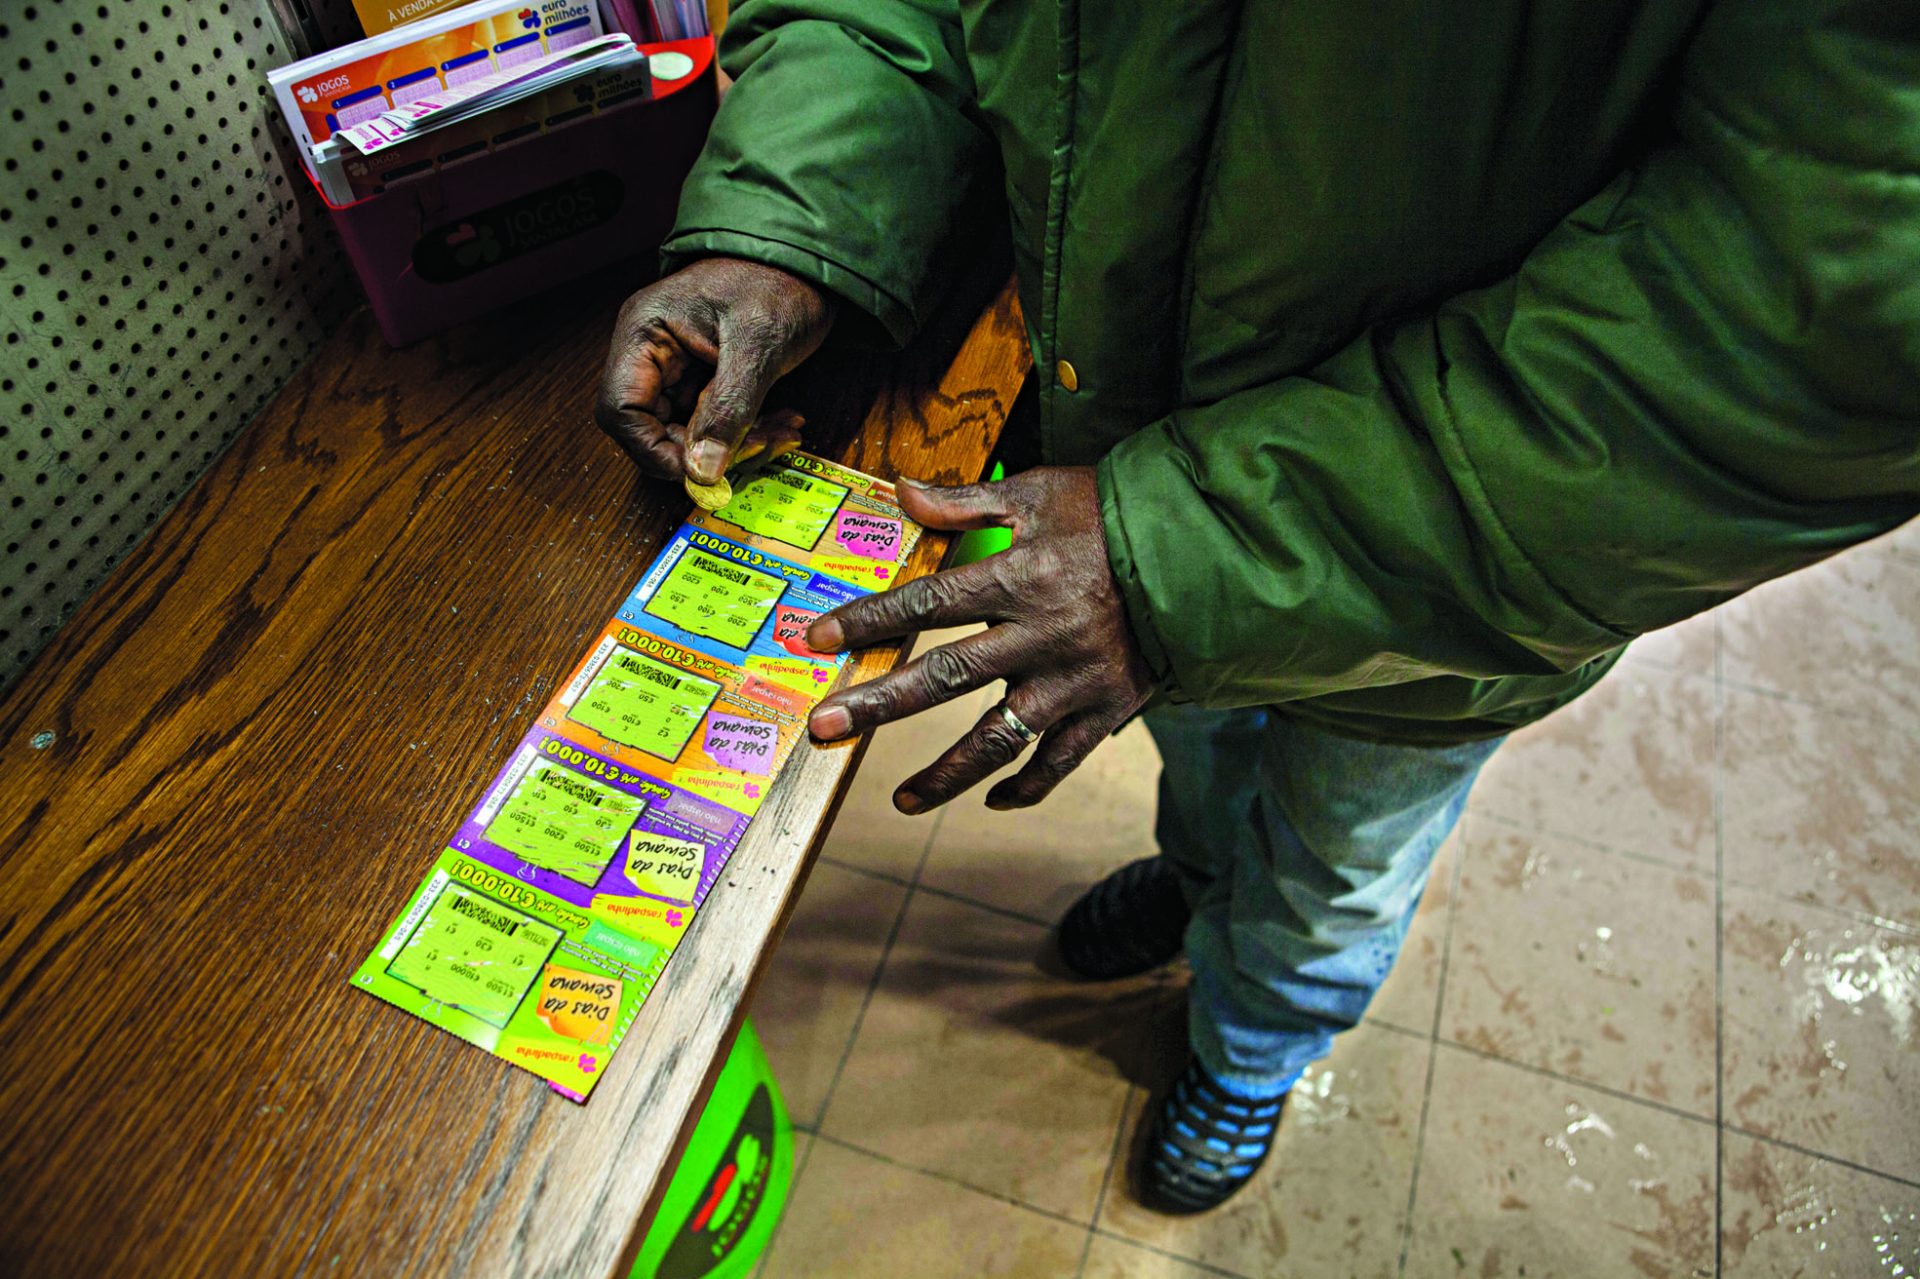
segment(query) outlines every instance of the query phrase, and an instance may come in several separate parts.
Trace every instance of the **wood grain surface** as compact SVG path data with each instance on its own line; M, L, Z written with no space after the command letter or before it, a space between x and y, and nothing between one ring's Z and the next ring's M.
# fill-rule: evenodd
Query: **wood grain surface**
M537 1079L349 987L347 980L553 689L686 511L683 495L635 475L587 417L619 292L604 286L549 300L399 353L386 350L364 311L335 336L75 616L0 707L0 1274L620 1275L632 1263L647 1205L797 893L858 747L800 748L586 1107L558 1098ZM978 476L1027 369L1028 349L1012 292L987 283L901 357L825 353L776 392L809 414L809 446L869 471L957 482ZM929 571L946 539L926 538L909 571ZM862 655L857 679L892 665L892 649Z

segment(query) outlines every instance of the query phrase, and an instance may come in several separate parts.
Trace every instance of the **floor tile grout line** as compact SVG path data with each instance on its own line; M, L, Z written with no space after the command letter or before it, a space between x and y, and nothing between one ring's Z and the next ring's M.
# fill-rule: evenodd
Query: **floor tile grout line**
M1651 867L1707 878L1707 872L1702 868L1568 833L1537 822L1530 822L1483 808L1473 811L1476 817L1519 833L1543 835L1586 849ZM1761 883L1734 876L1724 878L1727 886L1781 903L1806 907L1860 924L1907 936L1920 937L1920 922L1911 923L1780 892Z
M996 1201L1076 1228L1091 1229L1091 1223L964 1180L951 1174L917 1166L883 1153L835 1136L820 1134L815 1137L815 1143L825 1142L875 1160L894 1168L947 1183Z
M1087 1233L1075 1278L1082 1274L1090 1254L1093 1238L1096 1233L1141 1247L1172 1259L1182 1261L1228 1279L1245 1279L1239 1274L1145 1245L1096 1229L1124 1138L1135 1087L1131 1084L1117 1124L1113 1149L1091 1219L1083 1223L939 1172L915 1167L815 1129L813 1133L815 1145L824 1140L906 1170L933 1177L1030 1211L1076 1225L1085 1224ZM922 884L920 880L948 811L943 809L936 816L911 879L906 885L908 891L884 946L881 961L877 967L820 1111L819 1120L822 1124L864 1018L891 954L894 943L913 897L923 892L1018 921L1051 928L1050 923L980 902L959 894ZM869 872L876 878L894 880L892 876ZM846 866L850 871L861 868Z
M881 952L825 1094L810 1125L794 1124L795 1128L813 1138L795 1170L788 1192L788 1205L792 1203L816 1147L823 1138L821 1130L861 1027L884 973L891 952L903 926L908 908L914 895L914 883L849 865L836 858L828 857L823 848L819 860L843 869L902 884L907 889L881 948ZM770 1234L761 1259L754 1272L756 1278L764 1273L788 1216L784 1210ZM914 874L915 882L946 814L944 810L936 815L926 836Z
M1737 877L1728 877L1725 882L1727 887L1777 903L1805 908L1862 926L1874 928L1908 938L1920 938L1920 921L1912 924L1844 907L1836 906L1803 897L1777 891L1760 884Z
M1450 877L1441 959L1431 1024L1427 1037L1428 1055L1408 1191L1396 1274L1404 1276L1409 1255L1418 1184L1438 1053L1438 1045L1458 902L1465 864L1470 852L1471 815L1463 811L1457 823L1458 843Z
M1682 662L1655 656L1642 652L1629 652L1632 660L1644 666L1651 666L1663 672L1686 676L1696 679L1710 678Z
M957 892L922 883L915 885L916 892L932 896L974 908L1004 918L1043 929L1052 929L1053 921L982 901Z
M1080 1261L1075 1273L1075 1279L1083 1279L1097 1228L1102 1216L1107 1195L1123 1148L1128 1118L1132 1111L1137 1087L1130 1082L1115 1127L1115 1135L1085 1240Z
M1451 949L1459 897L1462 887L1474 815L1463 811L1458 823L1458 843L1449 878L1449 892L1446 908L1447 918L1443 938L1442 956L1436 984L1435 1005L1428 1034L1429 1040L1437 1040L1440 1032L1446 984L1450 969Z
M1370 1016L1363 1016L1360 1025L1428 1043L1433 1042L1434 1036L1432 1031L1420 1031L1389 1020Z
M1569 833L1540 822L1511 817L1482 805L1474 809L1474 816L1520 833L1543 835L1589 850L1652 867L1677 871L1705 878L1708 873L1700 865L1675 858L1663 857Z
M1746 1128L1738 1124L1724 1124L1723 1130L1763 1144L1783 1149L1905 1187L1920 1190L1920 1178L1912 1178L1868 1165L1850 1159Z
M1235 1271L1179 1254L1108 1229L1096 1227L1091 1230L1092 1235L1128 1245L1167 1259L1177 1261L1198 1270L1227 1279L1249 1279L1241 1272Z
M905 887L911 887L913 882L910 878L873 868L823 853L818 860L823 864L861 876Z
M866 1016L883 976L915 894L918 877L946 815L943 810L935 818L928 831L914 875L914 880L908 883L894 920L882 944L880 955L826 1091L814 1120L813 1131L818 1138Z
M944 806L936 813L932 822L911 879L911 887L916 889L920 887L925 868L929 861L940 831L952 810L951 805Z
M1707 683L1714 678L1709 672L1695 669L1683 663L1666 660L1637 651L1629 647L1615 671L1630 676L1650 676L1657 682L1671 676L1683 681Z
M828 1140L821 1130L867 1012L876 993L914 895L915 883L911 881L903 885L906 889L887 936L882 944L880 955L830 1081L811 1126L802 1128L812 1139L794 1174L788 1193L788 1204L790 1208L814 1151L821 1140ZM770 1233L759 1265L755 1269L755 1278L764 1273L789 1214L784 1211ZM936 815L927 834L914 875L915 882L947 813L943 811ZM838 866L842 863L826 858L823 851L821 859ZM888 875L875 878L892 879Z
M1571 1087L1591 1090L1614 1099L1654 1110L1701 1125L1716 1126L1715 1118L1658 1100L1633 1094L1612 1086L1568 1075L1523 1061L1514 1060L1463 1042L1442 1038L1437 1041L1437 1046L1459 1051L1482 1060L1509 1067Z
M872 974L828 1086L813 1120L813 1130L817 1136L822 1127L865 1017L884 974L887 961L903 926L908 907L913 895L911 888L903 896L887 935L882 944L880 957Z
M918 891L960 904L970 906L1014 921L1048 929L1052 929L1057 921L1053 919L1032 915L974 897L965 893L924 883L918 883L887 872L879 871L824 856L820 859L825 863L855 874L904 887L913 887Z
M790 1206L815 1149L822 1140L835 1140L822 1133L825 1119L895 945L935 842L949 810L942 808L931 822L912 876L906 880L828 857L823 848L820 860L844 870L891 882L907 888L882 947L880 955L828 1086L811 1126L800 1128L812 1138L789 1186L788 1201ZM788 1216L784 1211L769 1236L760 1262L755 1268L756 1279L764 1273Z
M1732 677L1724 677L1720 681L1725 687L1746 695L1755 696L1804 708L1839 718L1899 728L1907 726L1915 717L1915 712L1903 706L1896 709L1866 708L1817 699Z
M1724 781L1725 716L1725 689L1721 617L1714 615L1714 723L1711 786L1714 826L1714 1003L1714 1275L1722 1275L1724 1264L1724 1159L1725 1107L1724 1036L1725 1014L1724 957L1725 912L1724 905L1725 874Z

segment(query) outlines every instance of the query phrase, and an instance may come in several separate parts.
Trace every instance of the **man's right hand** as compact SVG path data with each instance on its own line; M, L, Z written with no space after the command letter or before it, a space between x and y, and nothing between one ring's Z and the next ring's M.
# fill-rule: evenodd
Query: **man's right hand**
M773 448L798 443L801 419L785 409L759 421L761 406L770 386L816 351L831 325L835 309L830 295L778 268L739 259L704 259L633 294L620 311L595 411L596 422L645 472L712 485L745 445Z

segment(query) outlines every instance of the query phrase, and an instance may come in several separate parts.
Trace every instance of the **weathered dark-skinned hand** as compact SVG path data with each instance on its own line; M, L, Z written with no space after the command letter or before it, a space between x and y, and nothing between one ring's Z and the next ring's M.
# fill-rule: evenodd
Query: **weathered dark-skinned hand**
M899 500L908 515L928 527L953 530L1006 526L1015 536L1011 549L975 563L914 580L834 609L813 621L806 642L820 652L854 648L928 629L986 622L988 629L932 649L883 677L830 695L810 715L810 730L821 740L839 739L919 712L1000 679L1008 683L1008 695L938 760L903 783L894 794L895 807L909 815L933 810L1016 759L1030 744L1004 712L1042 737L1023 769L997 783L985 798L988 808L1013 809L1038 804L1108 736L1144 705L1153 689L1151 676L1131 633L1109 562L1094 471L1088 467L1032 469L1001 482L941 489L902 480Z
M758 420L769 387L816 351L831 326L835 307L831 296L784 270L751 261L719 257L701 260L632 294L619 313L595 410L595 421L644 472L709 485L722 476L735 456L797 444L802 423L798 415L785 409Z

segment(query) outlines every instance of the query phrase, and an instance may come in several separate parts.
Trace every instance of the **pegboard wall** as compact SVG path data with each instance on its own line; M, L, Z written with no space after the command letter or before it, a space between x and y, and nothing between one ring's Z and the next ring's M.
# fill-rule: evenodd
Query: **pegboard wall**
M0 289L5 299L0 358L0 689L6 688L108 571L164 513L357 301L360 296L320 208L286 159L287 142L264 86L264 71L299 57L261 0L150 2L146 0L0 0Z

